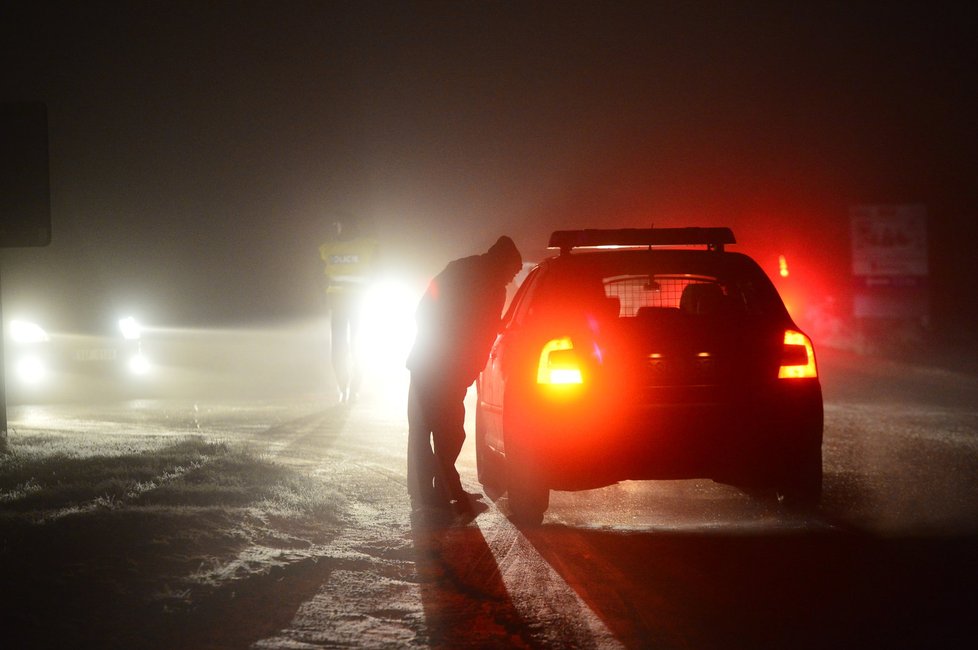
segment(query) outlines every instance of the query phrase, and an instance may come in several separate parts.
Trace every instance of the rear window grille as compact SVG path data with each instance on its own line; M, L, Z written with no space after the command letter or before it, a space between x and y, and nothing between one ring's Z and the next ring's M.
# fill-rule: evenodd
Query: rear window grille
M617 298L620 304L620 317L634 317L639 309L643 307L666 308L679 308L682 292L690 284L710 282L708 280L685 277L666 277L632 276L622 277L606 278L604 285L605 295L610 298Z

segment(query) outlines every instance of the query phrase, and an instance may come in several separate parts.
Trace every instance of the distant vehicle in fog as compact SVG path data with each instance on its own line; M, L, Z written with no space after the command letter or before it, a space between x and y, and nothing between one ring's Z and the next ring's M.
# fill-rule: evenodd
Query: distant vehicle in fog
M538 524L549 505L549 490L593 489L623 480L709 478L802 505L816 504L821 494L823 405L812 341L795 324L770 280L749 256L724 250L736 240L728 228L557 231L549 243L561 253L536 265L515 295L477 385L476 442L479 478L490 494L508 491L510 508L516 521Z
M6 344L5 353L7 393L14 401L45 401L51 399L69 399L107 392L122 394L147 381L155 369L151 356L144 350L143 329L134 317L128 316L114 320L105 318L105 327L98 331L76 332L17 317L5 323Z

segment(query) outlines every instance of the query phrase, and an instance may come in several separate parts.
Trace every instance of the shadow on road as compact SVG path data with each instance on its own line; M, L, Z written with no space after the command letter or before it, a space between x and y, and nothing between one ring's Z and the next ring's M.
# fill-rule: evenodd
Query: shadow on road
M313 597L328 580L333 564L329 562L311 559L275 568L267 573L218 591L197 605L183 616L175 615L157 630L143 630L127 647L184 648L244 648L287 627L294 618L301 605Z
M542 557L551 564L627 647L762 648L932 648L977 647L978 633L972 619L978 607L978 540L974 537L883 539L852 532L771 532L762 534L652 531L647 533L580 530L560 525L523 531Z
M412 514L412 535L417 573L426 621L427 634L426 645L433 647L533 647L526 636L526 626L514 606L502 578L496 561L479 527L475 526L446 526L445 516L437 513L420 512Z

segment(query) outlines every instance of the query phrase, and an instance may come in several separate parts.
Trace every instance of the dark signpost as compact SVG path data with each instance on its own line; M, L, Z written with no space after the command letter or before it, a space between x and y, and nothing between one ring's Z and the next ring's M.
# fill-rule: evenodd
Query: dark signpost
M47 246L51 240L51 229L47 111L44 104L37 102L0 103L0 248ZM3 324L2 311L0 306L0 437L6 438L7 428Z

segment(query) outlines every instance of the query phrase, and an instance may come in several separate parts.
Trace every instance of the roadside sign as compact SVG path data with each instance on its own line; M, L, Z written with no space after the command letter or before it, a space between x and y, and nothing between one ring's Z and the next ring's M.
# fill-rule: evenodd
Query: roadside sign
M918 320L926 321L929 315L928 276L927 210L925 205L913 204L909 205L871 205L855 206L850 209L850 223L852 262L852 273L854 281L854 317L863 318Z
M853 275L859 277L919 277L928 275L927 234L927 211L924 205L898 205L894 206L857 206L850 210Z

